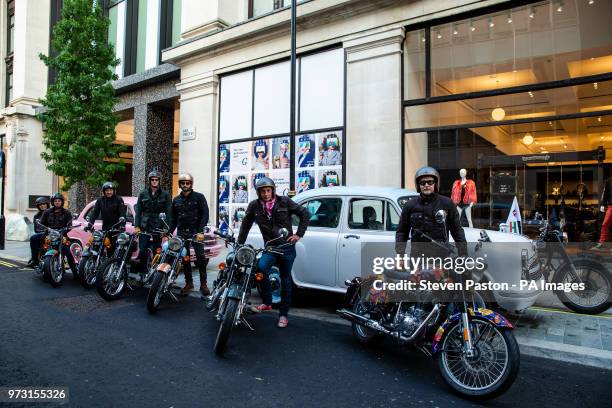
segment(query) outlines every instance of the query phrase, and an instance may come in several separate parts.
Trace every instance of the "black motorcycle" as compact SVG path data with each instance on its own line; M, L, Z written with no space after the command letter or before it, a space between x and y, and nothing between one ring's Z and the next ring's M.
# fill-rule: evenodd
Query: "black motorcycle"
M561 290L555 291L556 295L565 306L576 312L586 314L599 314L609 309L612 305L612 276L603 259L597 255L583 251L577 251L577 256L569 256L561 228L558 222L545 222L545 226L540 229L540 234L536 244L538 250L536 256L529 260L530 269L538 271L546 282L560 283L565 285L574 284L584 284L584 290L566 291ZM535 264L537 268L530 267Z
M463 275L456 275L455 280L463 285L457 296L439 296L428 290L411 291L407 301L394 301L384 300L385 292L372 292L374 277L363 279L359 277L345 282L348 287L345 300L346 307L337 311L340 316L352 322L353 335L361 342L371 344L380 342L387 337L404 346L412 346L426 355L438 358L438 366L444 380L454 391L467 398L477 400L486 400L501 395L512 385L518 373L520 362L520 351L512 330L513 326L505 317L496 312L479 306L473 295L465 290ZM384 279L393 282L404 280L411 275L404 271L389 271L384 273ZM445 223L445 213L441 210L436 215L436 222ZM447 244L436 243L449 251L453 251ZM420 232L435 244L435 240Z
M112 238L123 231L123 229L116 229L125 224L125 218L121 217L119 221L107 230L94 230L90 239L82 254L78 267L79 279L83 287L87 289L92 289L95 285L97 272L100 266L106 262L109 256L112 245Z
M162 244L162 250L158 260L156 260L156 266L152 272L151 283L148 293L146 303L147 310L152 314L157 311L163 297L167 295L174 301L178 301L171 289L179 274L182 268L184 258L189 255L185 245L189 242L203 243L205 238L204 233L197 233L192 238L186 239L176 236L171 237Z
M222 269L213 284L211 294L206 298L207 310L216 312L216 318L221 322L214 345L214 352L219 355L223 355L233 327L242 323L251 330L254 330L245 318L248 302L252 288L257 285L257 281L266 278L260 273L256 273L256 264L260 254L267 252L282 255L279 249L292 244L287 243L276 245L272 245L285 239L288 235L287 229L281 228L280 236L266 243L265 248L256 250L250 244L238 244L232 235L225 234L217 230L214 233L225 240L232 248L226 259L226 267Z
M47 230L47 235L44 239L43 244L43 248L44 254L42 258L41 266L37 270L38 273L42 274L43 278L47 281L54 287L58 287L62 285L64 277L66 265L65 251L71 251L72 242L67 236L67 232L80 225L74 225L59 229L51 229L39 223L38 224ZM73 277L78 280L78 275Z

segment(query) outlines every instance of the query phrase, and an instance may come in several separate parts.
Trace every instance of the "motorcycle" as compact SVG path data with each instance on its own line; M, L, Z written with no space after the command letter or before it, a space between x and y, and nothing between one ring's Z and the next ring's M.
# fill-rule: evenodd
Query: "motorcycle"
M612 307L612 276L600 257L582 252L576 257L570 257L566 249L566 244L559 224L546 221L540 232L539 237L536 241L537 255L529 260L530 265L536 264L539 268L530 268L541 272L537 278L550 282L566 284L583 283L586 289L568 292L561 290L554 292L559 300L567 307L574 312L593 315L601 313Z
M39 223L38 224L46 229L47 235L44 240L43 247L44 252L41 265L37 270L40 275L54 287L59 287L63 282L65 272L66 262L64 250L72 251L72 244L67 235L68 231L80 225L73 225L58 230L49 228ZM78 274L73 276L78 281Z
M183 239L177 236L171 237L162 244L162 250L158 260L156 262L157 266L153 273L151 285L149 289L146 301L146 305L148 312L152 314L157 311L161 302L162 298L166 295L170 296L175 302L179 301L170 289L171 289L179 274L182 268L183 259L189 255L185 246L189 242L204 243L204 233L197 233L191 238L187 239Z
M105 231L101 230L94 230L90 239L82 254L78 267L79 278L83 288L90 289L95 286L97 272L100 266L106 262L109 256L109 252L112 245L110 238L123 231L117 228L125 223L125 218L121 217L118 222Z
M463 275L457 275L461 285L460 297L441 298L429 291L414 290L409 301L390 302L378 300L368 292L373 279L357 277L345 283L348 287L345 299L346 307L336 311L341 317L352 322L353 335L362 343L376 344L388 337L403 346L412 346L429 357L436 357L442 377L452 390L467 398L482 401L501 395L512 385L517 375L520 363L520 351L512 331L513 325L501 314L485 308L465 289ZM402 280L409 276L406 272L389 271L384 273L385 279ZM452 251L447 244L437 242L423 232L418 232L446 250ZM441 209L436 215L436 222L444 224L446 215Z
M282 228L278 237L266 243L265 248L256 250L250 245L237 243L232 233L226 234L216 230L214 233L226 241L232 248L226 259L226 267L220 269L219 275L213 283L211 294L206 298L206 307L208 311L216 311L216 318L220 323L213 350L218 355L222 355L225 349L233 327L242 323L251 330L255 330L246 319L245 314L251 290L260 281L265 278L262 273L256 273L256 264L260 255L265 252L283 255L277 250L292 244L288 243L272 246L275 242L286 239L288 235L287 229Z
M125 289L134 290L134 286L144 287L151 283L151 279L159 261L160 257L159 251L154 255L145 273L140 273L132 272L132 255L138 248L138 239L139 235L150 235L143 232L130 234L126 232L121 232L117 237L115 250L111 258L106 261L98 270L96 278L96 288L101 297L108 301L112 301L118 299L122 296ZM165 234L166 230L154 230L153 233Z

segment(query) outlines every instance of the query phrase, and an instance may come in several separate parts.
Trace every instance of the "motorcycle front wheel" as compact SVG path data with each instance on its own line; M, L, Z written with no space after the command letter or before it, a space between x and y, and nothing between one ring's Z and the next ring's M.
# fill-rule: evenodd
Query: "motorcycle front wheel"
M121 259L114 258L116 259L111 259L101 266L96 277L96 288L101 297L108 301L112 301L120 298L127 285L127 274L125 267L121 269Z
M234 323L236 313L239 303L238 299L229 298L226 303L224 312L223 313L223 318L220 325L215 342L214 347L214 352L218 355L222 355L225 349L231 333Z
M82 285L86 289L92 289L95 285L97 272L95 267L96 263L96 258L91 256L83 256L79 263L78 269L79 279Z
M64 270L63 265L61 265L57 256L48 256L43 259L43 275L44 279L48 281L53 287L57 287L61 286L64 278Z
M441 350L438 356L438 363L441 374L446 383L457 393L471 400L483 401L497 397L507 391L515 380L518 373L520 362L520 353L518 345L512 331L498 327L484 319L474 318L470 321L475 356L468 357L463 349L463 337L461 320L454 323L447 331L441 343Z
M580 283L584 284L584 290L570 291L569 292L561 291L557 292L558 299L568 308L578 313L592 315L601 313L612 307L612 279L608 270L601 263L586 259L578 260L573 262L577 274L574 274L569 264L559 272L558 282L565 284Z
M366 327L363 325L353 322L352 325L352 330L355 337L363 344L376 345L382 342L385 338L385 334L376 331L376 330ZM353 312L367 318L371 318L370 314L367 312L367 308L365 304L362 300L362 296L357 296L354 302L353 307Z
M161 300L162 294L162 290L164 286L165 282L166 274L156 271L153 277L152 283L148 292L147 296L146 305L147 309L150 314L154 314L158 310Z

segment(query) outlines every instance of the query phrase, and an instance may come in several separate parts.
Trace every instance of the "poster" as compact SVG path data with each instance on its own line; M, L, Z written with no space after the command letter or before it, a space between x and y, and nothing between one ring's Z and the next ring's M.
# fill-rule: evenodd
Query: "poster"
M229 206L223 206L223 205L219 207L219 229L220 229L222 233L226 234L229 230L230 223L229 218L229 213L230 209Z
M219 173L226 173L230 171L230 154L229 145L225 144L221 144L219 150Z
M306 191L315 188L315 181L316 179L314 170L303 170L296 173L296 180L295 187L298 194Z
M256 141L251 142L252 146L251 151L252 156L251 157L251 170L257 171L266 170L270 168L270 140L261 139Z
M248 203L248 184L247 180L248 174L238 174L232 176L232 203L239 203L241 204Z
M243 142L231 144L230 153L231 151L230 169L232 173L246 172L250 171L250 165L249 158L250 154L251 142Z
M315 135L307 134L305 135L295 136L298 140L296 147L295 158L296 156L296 168L314 167L315 149L316 144L315 139Z
M229 190L230 192L229 180L228 176L223 174L219 176L218 193L218 199L219 203L229 203Z
M307 134L298 136L298 141L296 151L296 163L295 184L296 194L310 189L342 185L343 148L342 147L342 131L329 131L313 134Z
M340 167L338 168L334 168L326 170L322 170L318 171L318 175L317 179L318 179L317 187L320 188L324 187L341 186L341 180L342 168Z
M281 137L279 138L272 139L272 169L290 169L290 144L289 137Z

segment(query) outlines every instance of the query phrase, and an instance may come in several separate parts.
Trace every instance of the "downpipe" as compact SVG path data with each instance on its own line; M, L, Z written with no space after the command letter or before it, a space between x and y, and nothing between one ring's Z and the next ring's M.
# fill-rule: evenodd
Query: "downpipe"
M439 310L439 306L436 304L433 309L413 333L413 334L407 337L402 335L397 331L391 331L387 329L374 320L365 317L346 309L342 309L337 311L340 316L352 322L360 324L380 332L396 339L402 342L410 343L415 341L422 331L438 314Z

